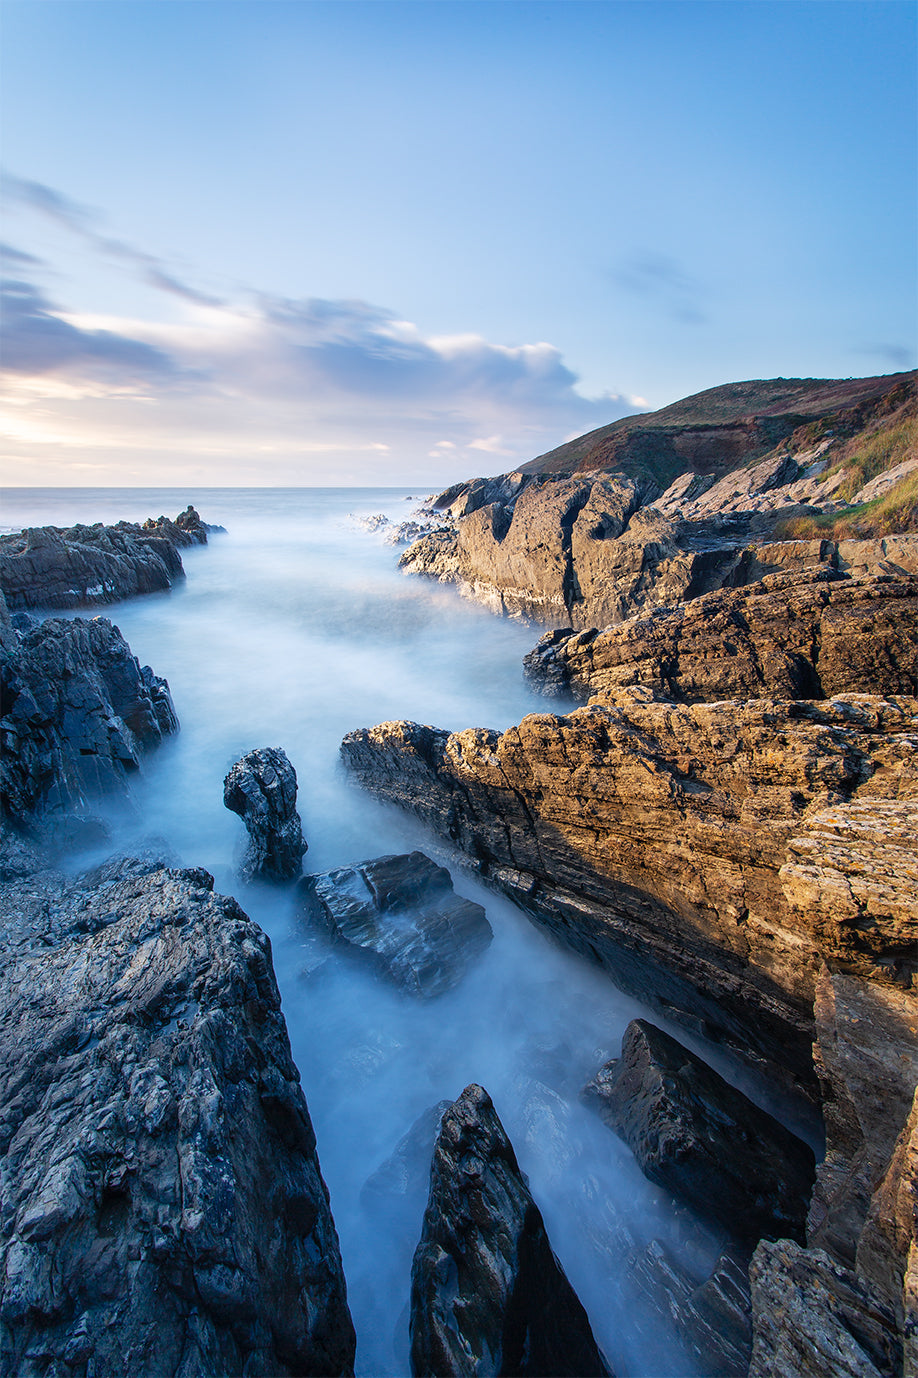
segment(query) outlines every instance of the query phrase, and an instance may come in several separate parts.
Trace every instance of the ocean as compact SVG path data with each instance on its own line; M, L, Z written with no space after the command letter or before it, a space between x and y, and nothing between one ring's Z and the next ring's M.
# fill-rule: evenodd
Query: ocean
M395 489L6 489L2 504L2 528L172 516L192 502L206 522L226 527L207 546L182 552L187 577L171 591L96 610L119 626L138 658L168 679L181 725L180 734L148 758L129 805L107 808L115 849L129 849L151 837L163 837L185 865L204 866L269 934L295 1060L300 1070L339 1236L358 1341L357 1373L372 1378L407 1374L410 1269L427 1195L423 1172L384 1204L361 1189L424 1110L476 1081L489 1091L544 1217L552 1245L589 1314L597 1339L619 1375L693 1375L692 1363L633 1292L629 1259L658 1238L677 1260L702 1267L716 1256L716 1242L688 1212L643 1177L626 1146L579 1101L579 1090L606 1059L618 1055L622 1033L632 1017L659 1018L619 992L603 973L556 945L509 902L481 886L444 842L400 812L372 800L347 778L337 752L346 731L403 717L453 730L474 726L502 729L551 705L527 691L520 663L541 629L495 615L443 585L399 574L396 549L358 523L372 513L403 521L424 495ZM291 890L241 884L234 872L245 830L222 803L222 777L242 753L257 746L282 746L296 769L309 872L418 848L450 869L458 892L484 905L495 936L492 945L456 989L433 1001L416 1003L322 942L299 917Z

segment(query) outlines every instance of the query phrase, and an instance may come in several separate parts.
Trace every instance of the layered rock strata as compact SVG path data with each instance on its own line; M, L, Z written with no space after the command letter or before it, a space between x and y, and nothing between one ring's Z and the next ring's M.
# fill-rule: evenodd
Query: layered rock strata
M242 878L282 882L296 879L300 875L302 858L308 847L303 836L300 817L296 809L297 783L296 771L281 748L258 748L247 753L235 763L224 779L224 806L242 818L248 834L248 843L241 865Z
M824 564L810 570L771 575L752 585L708 594L683 604L634 618L604 631L547 633L525 660L524 671L530 686L547 694L569 695L582 702L637 683L678 701L689 702L768 696L816 699L847 693L918 695L918 576L850 577Z
M207 542L208 527L191 505L173 521L165 517L147 520L143 525L121 522L113 526L80 524L70 528L45 527L28 529L14 535L0 536L0 588L11 610L35 608L58 609L100 606L140 594L163 591L184 575L179 549Z
M411 1311L411 1367L413 1375L550 1375L586 1378L611 1372L595 1342L586 1314L551 1249L542 1219L520 1171L513 1150L485 1090L472 1084L443 1115L431 1165L430 1194L412 1270Z
M914 839L918 821L918 700L849 695L822 702L753 701L682 705L655 701L649 688L622 689L616 701L575 710L569 716L533 715L504 734L476 728L454 734L402 721L349 733L340 748L347 767L375 794L410 810L458 846L485 877L563 941L601 963L623 988L770 1071L815 1090L812 1071L813 1001L820 962L881 981L907 981L915 963L917 875Z
M604 1065L584 1090L584 1098L596 1108L603 1121L629 1145L645 1175L691 1205L701 1215L715 1221L740 1244L751 1249L763 1237L790 1237L802 1243L815 1165L811 1149L678 1042L645 1020L634 1020L625 1029L620 1057Z
M660 494L653 482L614 474L557 479L528 475L511 475L465 485L445 508L458 517L453 529L431 534L410 547L399 560L402 569L452 583L498 611L529 616L551 627L571 626L578 630L608 625L717 590L756 582L766 575L826 564L845 573L918 573L918 535L901 535L862 541L783 541L774 539L775 515L795 505L783 484L796 462L782 459L762 465L746 476L748 489L729 511L683 511L690 485L682 497Z
M107 792L124 792L146 753L179 727L167 684L147 666L141 667L118 629L105 619L50 619L41 623L19 615L27 624L21 633L10 626L0 630L0 687L2 691L2 759L0 763L0 802L4 817L25 825L36 814L59 815L82 810Z
M300 888L305 916L407 993L421 999L434 998L456 985L472 962L489 946L493 935L482 906L454 894L450 873L419 852L386 856L362 864L305 877Z
M0 1063L0 1149L3 1159L0 1349L4 1372L159 1375L166 1373L331 1375L352 1373L354 1342L337 1242L307 1109L291 1057L267 940L233 900L216 895L205 871L153 869L141 861L113 867L96 886L47 881L38 907L32 897L38 878L5 891Z

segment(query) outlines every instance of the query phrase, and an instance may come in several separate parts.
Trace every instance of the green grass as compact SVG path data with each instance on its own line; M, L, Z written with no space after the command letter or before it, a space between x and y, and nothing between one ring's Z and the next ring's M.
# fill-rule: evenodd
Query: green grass
M855 539L918 531L918 472L913 472L905 477L885 494L869 502L846 508L838 512L792 518L778 524L774 535L779 539Z
M895 425L879 431L864 441L858 443L855 452L835 466L831 473L843 468L847 471L845 481L838 491L839 499L846 500L852 498L865 484L878 475L894 467L909 457L918 453L918 419L907 418Z

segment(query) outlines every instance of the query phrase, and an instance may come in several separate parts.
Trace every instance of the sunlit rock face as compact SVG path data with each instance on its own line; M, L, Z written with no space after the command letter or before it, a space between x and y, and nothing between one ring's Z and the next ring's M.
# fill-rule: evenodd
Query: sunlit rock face
M542 1218L516 1162L515 1153L485 1090L471 1084L443 1115L433 1155L428 1204L412 1270L411 1307L411 1367L413 1375L518 1375L590 1378L611 1373L594 1340L587 1315L552 1252Z
M4 815L18 823L28 822L34 814L61 814L84 809L106 794L125 794L131 775L140 768L143 755L179 727L166 681L138 663L117 627L104 618L63 620L56 617L40 623L26 617L21 634L11 624L3 631L0 658L3 705L0 785Z
M615 702L578 709L566 716L533 715L503 734L474 728L454 735L403 721L349 733L342 745L343 761L369 790L414 812L455 843L486 877L559 937L606 967L618 984L751 1060L814 1090L811 1053L815 983L823 958L878 981L907 980L914 961L918 700L845 695L824 702L761 700L685 705L656 701L648 688L623 690Z
M482 906L455 894L449 872L419 852L386 856L357 865L305 877L300 888L304 917L359 959L367 962L404 992L419 999L430 999L456 986L475 959L489 946L493 935Z
M291 1057L267 940L233 900L213 894L211 877L200 870L170 870L143 859L110 865L98 876L71 885L45 877L45 902L34 910L35 879L4 891L3 1047L0 1051L0 1148L5 1158L0 1313L0 1347L5 1372L32 1372L36 1353L48 1369L132 1374L195 1373L347 1374L353 1370L354 1342L337 1242L307 1109ZM21 904L32 920L19 923Z
M111 527L100 523L69 528L37 527L12 535L0 536L0 587L11 610L35 608L58 609L100 606L141 594L165 591L185 575L179 550L197 544L206 544L208 527L190 506L173 521L165 517L150 519L142 525L122 521Z

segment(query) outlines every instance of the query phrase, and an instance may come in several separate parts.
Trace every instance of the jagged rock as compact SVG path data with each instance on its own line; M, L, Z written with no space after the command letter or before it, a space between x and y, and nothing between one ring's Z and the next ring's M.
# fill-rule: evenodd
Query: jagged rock
M443 1115L453 1102L443 1100L425 1110L396 1145L389 1157L374 1170L361 1189L361 1203L371 1209L384 1209L393 1202L398 1202L410 1195L418 1194L416 1190L420 1186L421 1205L426 1194L430 1160Z
M683 1348L692 1358L699 1373L724 1378L746 1378L751 1354L752 1330L748 1269L727 1253L718 1258L709 1276L699 1281L673 1259L660 1241L655 1240L638 1255L628 1260L629 1285L638 1290L645 1304L651 1306L656 1324L652 1323L643 1339L648 1358L647 1373L666 1368L664 1355L655 1362L655 1331L661 1322L666 1332L675 1335Z
M774 1243L763 1241L757 1248L750 1267L753 1313L753 1349L748 1378L893 1378L901 1372L902 1350L892 1313L868 1282L833 1260L823 1250L806 1250L787 1239Z
M869 1211L858 1241L856 1260L857 1271L871 1281L894 1308L898 1324L904 1333L907 1350L910 1343L912 1360L918 1357L918 1293L916 1289L915 1257L918 1240L918 1090L909 1117L900 1135L886 1171L871 1200Z
M586 1313L552 1252L541 1216L518 1167L513 1149L484 1089L471 1084L443 1116L431 1166L429 1201L412 1269L411 1308L411 1366L413 1375L552 1375L556 1378L609 1374L609 1369L595 1343Z
M224 779L224 805L243 819L250 838L241 867L241 874L246 880L259 879L282 882L297 879L301 870L301 859L307 848L296 807L297 787L296 772L281 748L259 748L247 753L235 763Z
M550 694L570 694L582 702L633 684L644 684L676 700L692 702L764 696L816 699L843 693L918 694L918 576L849 578L827 564L809 570L768 576L754 585L709 593L677 607L635 617L609 630L547 633L523 662L530 686Z
M502 734L477 728L452 734L411 723L388 723L348 734L341 746L343 761L372 793L408 809L457 845L488 880L564 941L604 965L617 984L778 1076L783 1068L794 1085L815 1089L812 1067L812 1005L821 958L871 980L906 982L915 960L916 899L914 838L918 824L918 700L851 695L816 703L762 700L685 705L657 702L646 687L620 691L617 702L577 709L567 716L533 715ZM801 867L811 894L823 859L831 877L831 917L802 903ZM864 887L872 865L881 879L868 901ZM841 830L845 841L836 847L820 840ZM878 826L866 826L875 808Z
M596 1109L603 1121L629 1145L646 1177L680 1197L702 1215L716 1222L750 1249L763 1237L791 1237L803 1243L809 1195L813 1184L815 1163L811 1149L673 1038L641 1019L631 1021L623 1035L621 1057L605 1064L583 1091L584 1099Z
M432 998L453 987L461 979L471 962L485 950L493 936L482 906L454 894L450 873L419 852L398 856L386 856L354 866L305 877L300 888L307 917L363 957L406 992L421 998Z
M0 798L4 815L17 822L27 822L36 811L61 814L81 809L104 793L126 790L129 776L140 768L142 755L179 727L166 682L147 666L141 667L117 627L104 618L50 619L21 634L7 631L0 653L0 683L3 702Z
M207 544L207 531L220 529L205 525L191 505L173 521L165 517L139 524L121 522L113 526L79 524L71 528L43 527L29 529L14 535L0 536L0 585L11 610L36 607L60 609L103 605L140 594L165 590L184 575L179 549L196 544Z
M355 1346L337 1243L307 1108L291 1057L267 940L233 900L212 894L212 879L202 870L137 872L127 865L95 888L47 886L39 921L6 949L0 986L0 1150L3 1160L0 1350L4 1372L22 1374L88 1372L156 1378L165 1373L350 1374Z

